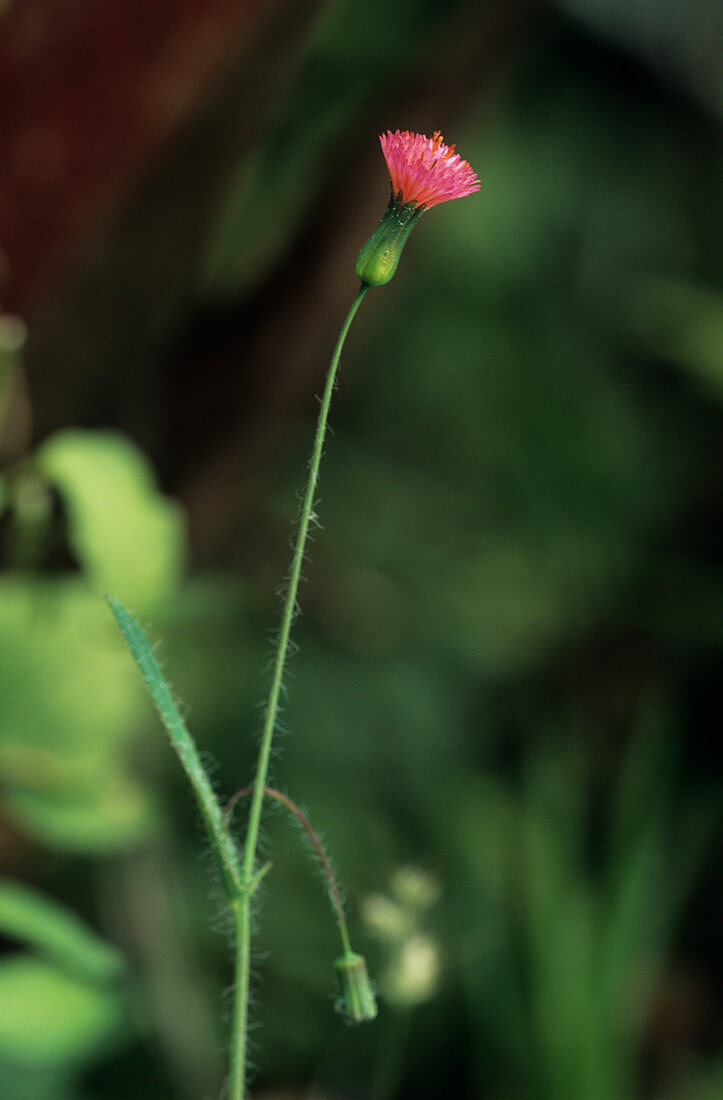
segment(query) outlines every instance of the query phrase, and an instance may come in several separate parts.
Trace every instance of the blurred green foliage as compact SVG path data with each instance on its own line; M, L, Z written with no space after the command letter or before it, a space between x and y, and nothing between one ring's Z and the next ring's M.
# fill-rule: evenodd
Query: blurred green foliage
M125 1012L119 984L124 965L117 951L86 928L80 920L38 892L9 881L0 882L0 933L6 938L20 941L31 950L4 958L0 970L0 1087L4 1095L18 1097L69 1095L78 1068L100 1052L106 1053L119 1031Z
M71 431L53 436L25 463L6 477L7 554L19 570L1 578L0 620L3 636L14 640L0 658L4 697L0 760L6 809L33 834L54 845L85 852L123 847L147 830L151 810L147 794L129 772L126 752L143 697L120 651L100 595L111 587L141 611L157 611L177 588L183 551L182 523L177 509L157 495L148 466L132 444L112 434ZM67 523L67 547L79 571L41 572L42 556L51 547L56 503Z
M144 704L142 692L118 647L101 595L107 586L124 593L140 609L157 611L177 588L184 542L180 512L157 494L147 462L130 442L112 433L58 432L3 478L4 552L11 568L0 578L0 632L9 642L0 655L3 706L0 733L0 778L4 816L31 843L66 853L102 855L127 849L158 829L159 816L153 795L129 769L128 748ZM79 1068L116 1045L129 1009L119 981L122 963L116 951L93 936L71 912L10 880L0 883L0 934L28 944L30 952L7 954L0 963L0 1093L14 1097L72 1097ZM64 519L69 559L62 568L51 556L57 552L59 517Z
M331 850L350 899L351 922L379 973L382 1010L373 1028L348 1032L333 1015L335 936L322 886L285 822L270 808L264 845L272 859L259 926L259 1091L303 1082L312 1094L339 1097L711 1098L720 1092L714 854L721 784L715 773L723 595L720 580L722 308L717 206L722 164L707 111L589 33L550 14L519 31L519 47L492 81L468 53L497 7L421 2L326 5L281 75L277 96L224 186L193 273L198 310L271 300L287 264L333 226L334 158L353 165L353 145L378 158L375 133L435 113L428 79L442 40L462 70L453 139L484 181L481 194L423 217L392 286L369 296L348 344L322 477L319 532L310 554L274 779L303 805ZM100 596L110 590L163 639L161 654L200 745L220 763L211 776L225 794L250 781L274 587L282 575L315 413L312 378L303 421L274 443L274 466L221 565L183 571L187 551L180 509L159 492L148 460L121 434L65 429L2 475L1 663L0 781L4 816L41 858L20 870L122 945L139 980L121 985L70 968L35 931L58 920L48 900L31 899L24 931L17 917L0 930L26 947L0 962L0 1092L16 1097L199 1097L219 1090L213 1024L229 974L213 906L192 801ZM428 905L400 899L400 869L412 865L411 881L434 884ZM301 351L305 332L280 330L280 342ZM12 1007L20 1001L48 1007L27 1017ZM377 221L386 204L381 167Z

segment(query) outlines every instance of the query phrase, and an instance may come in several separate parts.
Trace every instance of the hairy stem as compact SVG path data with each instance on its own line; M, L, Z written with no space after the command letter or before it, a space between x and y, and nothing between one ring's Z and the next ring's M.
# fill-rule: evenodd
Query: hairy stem
M245 1093L246 1061L249 997L250 991L250 916L251 894L247 891L232 904L235 928L234 998L231 1039L231 1048L229 1090L229 1100L243 1100Z
M363 282L344 322L332 356L321 401L305 493L303 499L282 615L260 742L255 781L241 864L241 878L245 893L234 905L236 928L236 999L232 1040L232 1071L229 1100L243 1100L246 1068L247 1012L250 978L250 898L257 883L254 874L262 806L285 666L287 659L291 628L297 606L297 595L309 527L317 485L330 405L342 349L352 321L369 287Z

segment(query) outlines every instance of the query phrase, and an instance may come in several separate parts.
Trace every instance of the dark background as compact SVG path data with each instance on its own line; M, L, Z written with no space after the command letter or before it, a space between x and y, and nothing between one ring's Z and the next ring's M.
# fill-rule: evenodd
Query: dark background
M273 807L265 821L264 850L273 861L257 922L255 1096L347 1100L448 1097L709 1100L722 1094L719 861L723 309L720 296L721 12L713 0L510 2L243 0L18 0L0 5L0 833L0 1095L16 1100L215 1099L225 1070L230 951L219 891L187 785L100 596L111 591L146 625L223 799L251 780L277 607L325 369L355 287L354 258L385 210L389 186L377 136L384 129L441 130L482 178L482 191L423 216L391 285L368 294L345 349L304 586L272 779L302 805L326 841L345 889L354 945L367 956L381 999L376 1023L350 1030L334 1012L336 940L322 881L294 827Z

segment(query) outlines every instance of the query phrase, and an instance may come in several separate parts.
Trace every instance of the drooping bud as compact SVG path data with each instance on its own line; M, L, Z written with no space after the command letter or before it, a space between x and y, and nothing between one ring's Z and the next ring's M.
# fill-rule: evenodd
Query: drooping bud
M412 201L403 202L401 191L396 194L392 193L389 204L382 220L374 233L361 250L357 259L355 269L357 275L363 283L369 286L379 286L388 283L394 275L402 250L411 231L425 207Z
M375 1019L378 1011L375 997L368 974L364 957L353 952L347 952L335 961L341 987L341 996L337 1004L337 1009L349 1024L355 1024Z

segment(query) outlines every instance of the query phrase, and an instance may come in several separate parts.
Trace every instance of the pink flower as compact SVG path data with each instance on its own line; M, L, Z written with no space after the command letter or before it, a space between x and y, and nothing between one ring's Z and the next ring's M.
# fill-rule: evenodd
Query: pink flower
M381 286L390 281L396 270L403 247L414 225L425 210L446 201L467 196L480 189L480 181L468 163L443 142L441 134L436 131L430 140L425 135L396 130L380 136L382 150L390 173L392 192L388 207L376 231L363 247L357 257L355 271L365 286Z
M467 196L480 189L481 183L469 164L456 154L454 146L448 146L444 143L440 132L436 131L431 139L422 134L398 131L380 135L380 141L389 172L394 196L400 196L403 203L411 202L427 209L446 201Z

